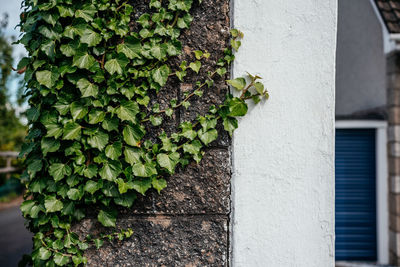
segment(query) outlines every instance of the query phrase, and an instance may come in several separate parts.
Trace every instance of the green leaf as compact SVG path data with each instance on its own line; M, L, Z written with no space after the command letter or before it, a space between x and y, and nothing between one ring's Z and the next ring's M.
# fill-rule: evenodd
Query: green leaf
M119 108L117 108L116 112L118 117L123 121L130 121L134 123L138 122L137 121L136 116L139 112L140 111L139 107L137 103L133 101L123 101Z
M50 152L55 152L59 149L60 145L60 143L59 141L52 138L43 138L41 142L41 147L43 155L45 156Z
M40 247L39 251L38 252L39 259L44 260L46 260L50 258L52 254L51 251L43 247Z
M121 163L117 161L111 161L105 163L99 173L99 174L103 179L111 181L116 181L122 170Z
M112 160L116 160L121 156L122 152L122 143L120 142L115 142L114 144L110 145L107 146L105 152L106 156L112 159Z
M152 179L148 178L147 179L135 180L133 182L133 188L138 192L143 195L145 195L146 191L152 187Z
M95 6L93 5L86 5L81 8L83 9L77 10L75 12L75 17L79 18L83 18L86 22L92 21L94 18L94 16L97 12L97 10Z
M89 124L96 124L104 121L105 115L106 115L104 111L95 109L92 109L89 114Z
M132 170L135 176L140 177L149 177L157 174L157 171L154 166L149 163L141 164L143 163L137 163L132 166Z
M128 125L124 127L123 132L123 137L125 142L129 145L138 147L139 145L140 147L140 142L142 138L145 134L145 131L138 125L134 125L132 126Z
M150 53L152 56L160 61L166 57L167 53L167 46L165 45L153 45L150 50Z
M238 90L243 90L245 88L246 84L246 80L243 78L237 78L233 80L227 80L228 85L229 84Z
M58 5L57 6L57 7L59 11L60 16L63 17L72 17L74 16L74 12L72 8L64 6Z
M163 168L167 169L170 174L172 174L175 172L175 168L178 162L179 162L180 154L177 152L175 152L168 155L163 153L158 154L157 157L157 161L159 165Z
M115 73L122 75L125 67L129 62L127 58L122 54L121 54L117 56L119 57L118 58L114 58L107 61L104 66L107 71L112 75Z
M168 79L168 77L170 73L170 69L166 64L155 70L152 76L155 82L159 84L160 86L164 86L166 83Z
M200 60L202 58L203 54L203 52L199 50L195 50L194 53L197 60Z
M70 57L74 56L76 53L75 46L69 43L68 44L64 44L60 46L60 50L65 56Z
M236 118L228 117L227 117L223 119L223 125L225 130L232 136L234 130L238 128L238 122Z
M91 97L89 96L97 97L98 93L98 86L94 84L89 82L87 79L83 78L82 78L77 82L77 86L80 90L82 94L82 97Z
M102 36L96 32L88 28L84 30L80 39L82 43L84 43L88 44L89 47L96 46L102 41Z
M131 165L133 165L141 162L141 158L143 155L143 153L139 148L125 147L124 154L125 158L124 156L125 161Z
M156 189L159 194L160 194L160 191L167 187L167 183L165 179L159 179L153 178L152 181L152 185L154 189Z
M155 116L151 115L150 118L150 122L151 122L153 126L157 126L161 125L163 120L161 116Z
M100 189L98 184L99 183L91 180L90 180L88 181L87 181L84 187L84 189L87 193L88 192L93 195L96 191Z
M109 138L108 134L102 131L97 131L95 134L89 137L88 138L88 144L94 148L98 148L101 152L108 143L109 139Z
M232 39L231 42L231 46L237 51L238 51L241 45L241 41Z
M212 129L207 131L204 131L204 129L200 129L198 132L198 135L201 141L206 145L207 145L213 141L217 139L218 135L218 133L216 129Z
M189 68L191 68L194 72L199 73L199 71L201 67L201 65L202 65L200 61L198 61L190 63Z
M191 143L187 143L183 145L183 149L185 153L188 153L193 155L197 155L202 147L201 141L195 140Z
M73 65L71 66L75 66L81 69L85 69L89 70L96 62L95 58L87 53L77 53L73 58Z
M117 47L117 52L119 53L123 53L127 58L132 59L136 58L140 58L141 56L140 57L142 47L140 43L140 40L133 37L130 37L126 38L124 43L119 44Z
M50 165L49 170L49 174L53 177L55 181L58 181L62 179L66 176L67 176L71 175L72 171L70 167L68 165L60 163L54 163Z
M96 176L98 171L98 169L96 165L94 164L90 164L90 165L86 167L83 173L85 177L86 177L90 179Z
M79 103L79 102L76 101L71 104L70 109L73 120L81 119L85 117L85 116L88 112L88 108Z
M116 198L114 198L114 202L118 205L128 208L130 208L133 204L137 197L135 193L134 192L130 192L128 193L122 194L120 197Z
M54 256L54 260L55 264L57 264L59 266L63 266L69 263L70 259L70 257L62 254L60 253L56 253Z
M261 95L265 94L264 93L264 85L260 82L256 82L254 85L255 88L257 92Z
M37 80L40 84L45 86L50 89L55 85L59 76L58 73L46 70L42 70L44 71L37 71L36 74L36 78Z
M115 227L116 219L117 215L117 211L115 210L100 210L100 211L97 218L98 220L103 226L108 227Z
M66 124L63 131L64 133L62 139L67 140L79 140L81 136L81 129L82 127L78 124L74 122L70 122Z
M63 203L54 196L46 196L45 199L45 206L46 212L50 213L60 211L63 209Z
M228 102L229 110L229 116L234 117L239 116L243 116L247 113L248 109L248 107L246 103L242 100L238 98L233 98Z
M68 190L67 195L71 200L75 200L75 201L79 199L79 201L82 196L81 192L79 192L81 191L75 188L72 188Z

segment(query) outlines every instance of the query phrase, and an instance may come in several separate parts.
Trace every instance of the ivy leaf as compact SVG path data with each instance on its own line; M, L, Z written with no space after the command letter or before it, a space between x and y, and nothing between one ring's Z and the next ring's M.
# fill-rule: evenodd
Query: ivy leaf
M39 251L38 252L39 259L44 260L46 260L50 258L52 254L51 251L43 247L40 247Z
M207 145L213 141L217 139L218 135L218 133L216 129L212 129L207 131L203 130L205 129L201 129L198 131L198 135L201 141L206 145Z
M134 192L130 192L128 193L122 194L120 197L116 198L114 198L114 202L118 205L128 208L130 208L133 204L137 197L135 193Z
M134 175L138 177L149 177L157 174L157 171L154 166L149 163L141 164L143 163L137 163L133 165L132 170Z
M122 152L122 143L120 142L115 142L114 144L110 145L107 146L105 152L106 156L112 159L112 160L116 160L121 156Z
M140 57L142 47L140 43L140 40L133 37L127 37L125 40L125 42L118 45L117 48L117 52L119 53L123 53L127 58L132 59L136 58L140 58L141 56Z
M79 192L81 191L75 188L72 188L68 190L67 195L69 198L70 199L75 201L81 198L82 196L81 192Z
M63 131L64 133L62 139L67 140L79 140L81 135L81 126L78 124L74 122L70 122L66 124Z
M155 82L159 84L160 86L164 86L166 83L168 79L168 77L170 73L170 68L166 64L155 70L152 76Z
M56 253L54 256L54 262L59 266L63 266L69 263L70 259L71 258L60 253Z
M228 117L227 117L223 119L223 123L224 129L228 132L231 137L232 135L234 130L238 128L238 122L236 118Z
M248 107L246 103L242 100L238 98L233 98L228 102L229 110L229 116L234 117L239 116L243 116L247 113L248 109Z
M191 68L194 72L199 73L199 71L201 67L201 63L200 61L196 61L194 62L193 62L189 64L189 68Z
M89 70L96 62L95 58L87 53L77 53L73 58L73 62L72 66L75 66L81 69L85 69Z
M66 176L67 176L71 175L72 171L70 167L68 165L60 163L54 163L50 165L49 170L49 174L53 177L55 181L58 181L62 179Z
M44 205L45 205L46 212L50 213L60 211L63 209L63 202L59 200L54 196L46 196Z
M43 138L41 141L41 147L43 155L45 156L50 152L54 152L58 150L60 146L60 142L58 140L51 138Z
M175 172L175 168L178 162L179 162L180 154L177 152L175 152L168 155L163 153L158 154L157 157L157 161L159 165L163 168L167 169L170 174L172 174Z
M73 120L81 119L85 117L85 116L88 112L88 111L87 107L84 106L79 103L79 102L76 101L71 104L70 109Z
M108 134L107 134L102 131L97 131L95 134L89 137L88 138L88 144L94 148L98 148L101 152L108 143L109 139L109 138Z
M152 187L152 179L148 178L147 179L135 180L133 182L133 188L138 192L143 195L145 195L146 191Z
M100 176L104 179L110 181L116 181L122 170L121 165L121 163L116 161L105 162L99 173Z
M99 183L91 180L90 180L88 181L87 181L84 187L84 189L87 193L88 192L93 195L94 193L100 189L98 184Z
M118 117L123 121L130 121L134 123L136 123L137 122L136 117L140 110L138 105L136 102L132 101L123 101L119 108L117 108L116 112Z
M74 12L72 8L64 6L58 5L57 6L57 7L59 11L60 16L63 17L72 17L74 16Z
M96 176L97 174L98 169L96 165L92 164L90 164L90 165L86 167L83 173L84 176L90 179Z
M96 32L88 28L84 30L80 39L82 43L88 44L89 47L96 46L102 41L102 36Z
M188 14L185 14L182 18L178 18L177 22L177 26L181 29L188 28L190 27L190 23L191 23L193 19L191 15L187 13Z
M51 71L45 70L41 71L37 71L36 74L36 78L37 80L40 84L45 86L50 89L55 85L59 76L57 73Z
M153 188L157 190L158 194L160 194L160 191L167 187L167 183L165 179L159 179L153 178L152 180L152 184Z
M107 71L112 75L115 73L117 73L121 75L123 74L123 71L125 67L129 62L127 58L122 54L119 54L117 58L114 58L107 61L104 66Z
M254 85L255 88L258 94L259 93L261 95L265 94L264 93L264 85L260 82L256 82Z
M227 80L228 85L229 84L238 90L239 90L239 91L244 89L246 85L246 80L243 78L237 78L233 80Z
M115 210L100 210L100 211L97 218L98 220L103 226L108 227L115 227L116 219L117 215L117 211Z
M166 57L167 53L167 46L165 45L153 45L150 50L150 53L152 56L160 61L164 58Z
M194 141L190 143L186 143L183 145L183 149L185 153L188 153L193 155L197 155L200 151L201 147L202 149L202 145L199 140L194 140Z
M124 140L128 145L135 146L140 146L140 142L145 133L143 129L138 125L135 125L133 126L128 125L124 127L123 132L123 136Z
M150 122L151 122L153 126L157 126L161 125L163 120L161 116L155 116L151 115L150 118Z
M131 165L133 165L141 162L141 158L143 154L143 153L139 148L125 147L124 154L124 160Z
M77 82L77 86L80 90L82 94L82 97L89 97L91 96L96 97L98 94L98 86L94 84L89 82L87 79L83 78L82 78Z
M83 18L86 22L89 22L93 20L94 18L94 16L97 12L97 10L95 6L93 5L86 5L81 8L83 9L76 10L75 15L75 17L79 18Z

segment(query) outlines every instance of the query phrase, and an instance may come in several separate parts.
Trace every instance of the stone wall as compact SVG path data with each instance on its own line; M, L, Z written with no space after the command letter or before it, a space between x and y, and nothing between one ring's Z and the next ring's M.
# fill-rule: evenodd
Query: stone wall
M390 263L397 266L400 266L400 54L396 53L390 53L387 58L387 96L388 125L388 150L389 184L389 201L390 241Z
M139 197L131 210L121 210L116 226L124 228L131 227L135 233L130 239L120 242L107 243L99 250L94 249L87 252L89 266L227 266L229 261L230 179L231 175L230 140L227 135L222 135L219 139L213 142L199 165L193 163L173 176L166 178L169 186L159 194L154 191L148 192L146 197ZM210 51L211 57L204 62L200 75L205 79L207 72L214 70L217 59L223 55L223 50L229 42L229 0L203 0L200 6L196 0L192 13L194 17L190 30L186 30L181 37L183 48L183 54L172 62L172 66L178 66L182 60L195 61L192 51L199 49ZM178 110L171 119L165 121L161 128L168 133L175 132L180 121L195 119L196 114L206 112L211 104L217 105L222 102L228 89L224 84L224 79L218 78L213 87L206 89L202 100L194 99L189 110ZM190 90L199 79L199 75L188 72L185 82L182 86L175 77L171 77L167 84L153 100L158 102L163 109L173 97L181 98L184 90ZM95 233L103 228L93 219L87 219L79 226L82 233ZM133 6L138 8L134 20L146 11L146 0L131 1ZM155 140L159 131L148 126L148 138Z

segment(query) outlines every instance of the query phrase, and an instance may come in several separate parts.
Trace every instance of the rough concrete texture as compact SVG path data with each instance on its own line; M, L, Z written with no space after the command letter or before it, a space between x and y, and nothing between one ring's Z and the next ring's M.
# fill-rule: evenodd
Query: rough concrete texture
M233 164L234 168L232 184L233 217L232 222L232 265L236 267L258 266L301 267L334 267L334 128L335 72L337 0L314 1L294 0L266 1L262 0L235 0L233 14L234 27L241 29L245 35L241 49L236 56L233 72L237 77L248 72L262 76L271 96L268 102L250 108L249 115L242 119L233 139Z
M88 260L88 266L107 266L111 267L124 266L183 266L187 267L202 266L222 266L226 265L228 254L227 246L228 238L228 229L226 216L211 215L209 216L160 216L144 217L131 215L130 218L126 218L119 220L118 227L126 228L130 227L134 229L136 233L130 239L125 241L108 243L99 250L93 249L87 252ZM86 220L83 224L85 232L95 232L99 229L99 225L91 220Z
M177 174L166 178L168 185L160 194L153 190L148 191L145 197L139 196L132 209L121 211L116 225L120 228L131 227L134 231L133 237L121 242L117 241L105 244L100 250L92 249L86 252L89 266L228 266L229 242L230 187L231 165L229 150L230 138L226 135L222 135L207 150L200 164L192 163L183 170L178 170ZM161 89L158 95L153 95L151 103L159 103L162 110L166 107L171 99L176 98L182 100L184 91L193 90L197 81L205 81L208 71L215 71L216 61L223 55L223 51L229 41L229 0L203 0L200 6L196 0L192 12L194 19L190 29L183 32L181 37L183 52L181 56L172 60L171 65L172 69L177 68L183 60L190 62L195 60L193 50L208 50L211 55L209 59L202 60L203 67L200 73L196 74L190 70L182 86L178 79L172 76L165 87ZM203 98L194 97L188 110L181 108L170 118L165 117L162 125L157 129L148 124L146 137L157 143L157 136L162 130L169 134L176 131L180 122L195 119L197 115L206 113L211 105L217 105L222 102L228 89L222 82L228 77L217 77L215 85L205 90ZM93 219L87 219L77 227L81 233L91 233L95 235L105 230ZM135 20L144 12L148 12L147 0L131 2L136 9ZM135 23L131 23L132 31L136 28Z

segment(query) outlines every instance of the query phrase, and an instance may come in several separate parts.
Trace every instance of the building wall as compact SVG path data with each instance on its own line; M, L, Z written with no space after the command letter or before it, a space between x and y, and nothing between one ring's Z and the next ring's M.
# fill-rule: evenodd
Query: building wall
M336 115L343 116L367 110L375 109L384 106L386 102L385 77L385 60L382 27L372 6L370 1L366 0L338 0L338 20L337 53L336 63L337 68L336 81Z
M285 266L324 267L334 266L334 122L336 29L337 0L316 1L292 0L269 1L259 0L234 0L234 26L242 30L245 35L243 46L237 56L234 68L234 75L242 75L247 71L258 74L263 77L271 96L268 102L251 108L249 115L242 119L233 141L233 164L234 172L232 186L233 213L232 218L232 266Z

